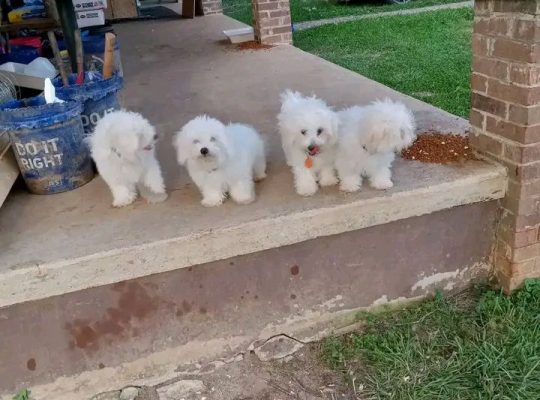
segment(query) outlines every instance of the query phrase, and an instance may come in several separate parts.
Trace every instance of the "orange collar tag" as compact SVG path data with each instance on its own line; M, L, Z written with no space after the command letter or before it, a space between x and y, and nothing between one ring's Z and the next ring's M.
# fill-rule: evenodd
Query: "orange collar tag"
M305 167L309 169L313 167L313 159L309 157L306 157L305 161L304 163Z

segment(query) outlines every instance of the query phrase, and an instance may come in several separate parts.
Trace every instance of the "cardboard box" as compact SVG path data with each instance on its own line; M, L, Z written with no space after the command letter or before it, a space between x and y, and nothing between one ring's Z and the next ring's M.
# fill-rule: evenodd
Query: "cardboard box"
M72 0L73 5L75 11L80 12L90 10L94 10L103 9L107 8L107 0Z
M7 132L2 132L0 135L0 207L2 206L19 174L19 168L12 152L9 138Z
M100 10L93 10L78 12L76 12L77 21L79 28L84 28L84 27L104 25L105 23L105 16L104 12L101 8Z

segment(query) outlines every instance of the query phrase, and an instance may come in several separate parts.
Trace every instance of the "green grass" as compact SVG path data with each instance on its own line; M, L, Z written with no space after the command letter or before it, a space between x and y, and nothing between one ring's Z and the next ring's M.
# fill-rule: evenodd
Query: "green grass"
M405 93L462 117L468 117L470 102L471 43L473 12L470 8L426 13L416 15L387 17L334 25L301 31L294 33L294 44L300 48Z
M340 3L336 0L290 0L291 14L293 22L308 21L350 15L357 15L378 12L391 11L401 9L415 8L443 4L454 3L464 0L415 0L409 3L402 5L398 5L386 4L384 0L353 0L346 3ZM251 0L223 0L223 9L225 14L229 16L245 23L251 25L252 21Z
M31 391L25 388L26 389L21 389L13 398L13 400L29 400Z
M354 385L361 399L405 400L537 400L540 396L540 280L529 280L523 289L508 297L497 291L479 288L455 297L445 298L440 294L434 299L407 309L369 316L366 320L366 326L363 332L326 340L323 344L321 356L326 363L335 369L342 370Z

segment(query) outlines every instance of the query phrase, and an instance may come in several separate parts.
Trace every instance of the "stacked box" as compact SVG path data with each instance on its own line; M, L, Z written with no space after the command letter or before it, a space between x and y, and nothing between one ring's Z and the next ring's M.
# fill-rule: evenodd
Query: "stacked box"
M107 0L72 0L76 14L78 24L79 28L94 26L105 25L105 16L104 9L107 8Z

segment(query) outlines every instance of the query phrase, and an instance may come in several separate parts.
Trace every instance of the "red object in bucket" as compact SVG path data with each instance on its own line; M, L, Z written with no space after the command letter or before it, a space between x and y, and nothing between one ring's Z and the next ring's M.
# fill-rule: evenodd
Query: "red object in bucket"
M42 42L40 37L21 37L17 38L13 38L9 40L10 45L21 45L35 48L41 50L42 46Z

